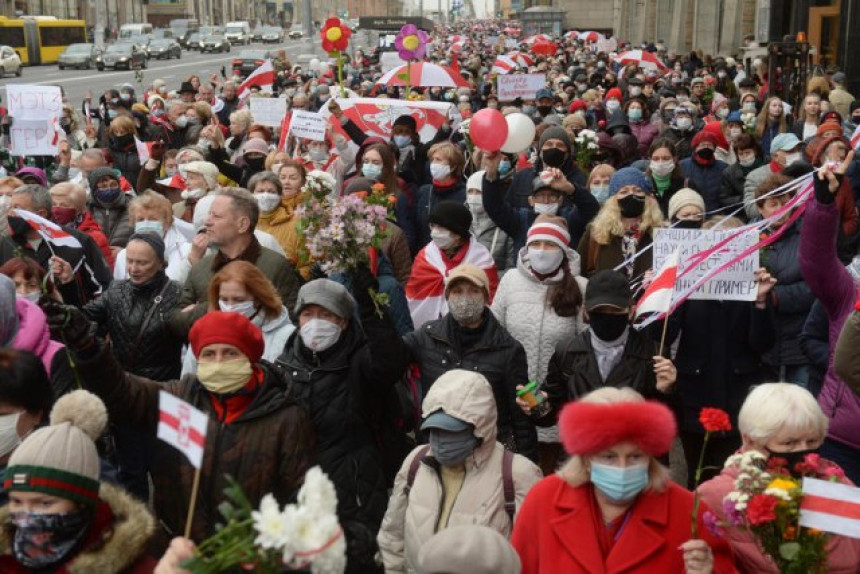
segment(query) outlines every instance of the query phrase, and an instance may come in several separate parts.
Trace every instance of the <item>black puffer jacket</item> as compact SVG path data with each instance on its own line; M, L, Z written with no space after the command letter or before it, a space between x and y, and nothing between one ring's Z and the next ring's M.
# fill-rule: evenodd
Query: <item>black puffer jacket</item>
M177 282L170 281L164 272L160 273L143 286L136 286L129 280L114 281L103 296L88 303L83 310L90 319L98 324L101 332L109 335L114 355L127 372L153 380L164 381L180 378L181 370L181 358L182 340L168 328L169 318L179 304L182 288ZM160 294L161 300L147 324L143 325L150 308Z
M291 337L277 363L289 385L290 393L310 415L317 438L316 460L335 485L338 498L338 514L347 539L347 573L375 572L373 557L377 550L376 537L389 500L377 430L381 413L380 408L394 391L394 384L405 371L407 353L400 337L387 316L380 319L372 309L363 310L361 314L362 330L353 319L336 344L326 351L315 353L307 349L297 331Z
M464 343L457 324L450 314L426 324L420 329L404 337L412 359L420 369L423 390L421 395L426 395L429 389L439 376L452 369L463 369L478 372L487 378L493 390L497 407L498 440L509 449L535 460L537 456L537 435L533 423L522 412L516 404L516 385L527 384L528 376L526 355L522 345L508 333L488 309L484 312L484 321L474 342Z

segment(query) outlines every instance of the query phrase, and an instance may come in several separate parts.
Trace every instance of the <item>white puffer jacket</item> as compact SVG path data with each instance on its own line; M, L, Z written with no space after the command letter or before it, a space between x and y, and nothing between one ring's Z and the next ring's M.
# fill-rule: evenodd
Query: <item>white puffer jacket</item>
M423 403L423 412L428 415L440 410L475 427L474 435L483 441L467 459L464 482L450 512L447 527L466 525L479 525L493 528L509 539L513 526L505 510L502 470L504 447L496 441L496 407L492 389L485 377L474 371L454 370L446 373L431 386ZM416 572L418 554L422 545L436 533L436 525L443 501L443 488L438 469L439 465L428 451L418 468L410 493L404 493L412 461L424 447L419 446L408 455L396 477L392 495L377 539L387 574ZM514 454L512 472L517 513L530 488L542 478L541 470L524 456Z

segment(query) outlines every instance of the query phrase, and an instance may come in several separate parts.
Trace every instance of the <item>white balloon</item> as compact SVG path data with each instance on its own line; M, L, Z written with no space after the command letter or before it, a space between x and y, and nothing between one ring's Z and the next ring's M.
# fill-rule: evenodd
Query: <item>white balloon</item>
M318 71L319 69L320 64L320 60L317 58L312 58L309 62L309 67L311 71Z
M534 122L525 114L519 112L510 114L505 117L508 127L508 136L505 142L501 147L501 151L507 153L518 153L523 151L531 145L535 137L536 129Z

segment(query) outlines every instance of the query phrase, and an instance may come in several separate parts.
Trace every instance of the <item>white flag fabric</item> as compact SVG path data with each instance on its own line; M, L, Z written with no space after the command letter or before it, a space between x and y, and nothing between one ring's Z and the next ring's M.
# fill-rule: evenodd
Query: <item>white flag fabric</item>
M274 83L275 75L274 68L271 60L267 59L243 81L238 90L238 98L243 99L251 94L250 87L254 85L258 86L264 91L271 91Z
M860 488L839 483L804 477L802 487L803 496L801 501L799 525L854 538L860 538Z
M34 230L36 230L45 241L53 245L77 248L82 248L81 243L72 235L55 223L40 216L34 213L20 209L15 209L9 214L23 218Z
M207 415L168 392L160 391L159 396L159 421L157 431L157 437L178 449L184 454L195 468L201 467L205 444L208 420Z
M671 307L679 264L679 250L675 250L655 276L637 305L635 314L637 318L645 313L667 313Z

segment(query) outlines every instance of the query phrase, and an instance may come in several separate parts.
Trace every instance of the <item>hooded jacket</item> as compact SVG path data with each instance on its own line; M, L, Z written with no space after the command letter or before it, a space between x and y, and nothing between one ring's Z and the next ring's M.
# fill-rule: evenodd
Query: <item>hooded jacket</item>
M82 220L76 225L77 230L85 233L91 237L98 247L105 259L109 267L113 268L115 263L113 252L110 247L109 241L99 225L88 210L84 210L80 216Z
M28 351L41 359L50 378L55 397L59 397L73 389L74 385L74 377L70 367L64 345L51 339L49 329L45 315L39 306L21 298L16 298L15 302L18 319L18 329L11 346L17 350Z
M87 207L93 218L98 224L111 246L120 247L125 247L130 236L134 231L129 221L128 205L130 197L125 193L121 192L118 198L111 204L104 204L98 200L94 193Z
M492 389L485 378L477 372L461 371L462 377L447 377L431 388L423 402L424 414L442 411L473 426L475 436L482 442L465 461L465 479L444 528L438 524L444 493L439 464L428 451L419 466L410 491L406 492L409 470L415 457L425 450L419 446L407 457L398 473L382 527L377 538L387 573L416 573L420 547L441 529L461 525L479 525L493 528L506 537L510 537L513 527L505 508L502 467L505 448L497 441L496 407ZM517 511L530 488L542 478L538 467L522 456L514 455L512 470Z

